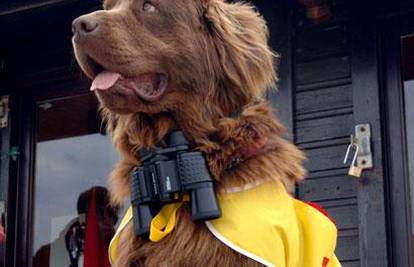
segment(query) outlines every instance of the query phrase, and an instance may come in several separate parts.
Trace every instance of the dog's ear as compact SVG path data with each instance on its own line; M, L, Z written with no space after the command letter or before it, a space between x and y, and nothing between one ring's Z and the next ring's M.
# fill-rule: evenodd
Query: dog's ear
M252 99L262 97L267 88L273 87L277 78L275 72L274 63L275 55L268 46L268 29L265 21L252 5L238 2L234 3L230 3L223 0L204 0L204 5L203 22L209 38L212 38L221 68L220 79L224 82L223 89L218 92L217 99L227 99L226 102L232 102L237 101L239 105L244 105L252 100Z

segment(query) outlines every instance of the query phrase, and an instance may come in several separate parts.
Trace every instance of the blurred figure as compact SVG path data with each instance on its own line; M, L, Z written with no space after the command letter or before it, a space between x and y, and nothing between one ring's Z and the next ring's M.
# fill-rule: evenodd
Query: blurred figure
M61 262L68 263L68 267L110 267L107 254L107 248L111 239L115 232L115 225L118 219L117 213L117 209L110 206L108 190L104 187L96 186L80 194L77 203L77 209L78 217L70 221L64 228L57 239L51 243L43 246L39 249L34 257L33 264L34 267L47 267L51 266L62 267ZM59 261L55 261L56 256L60 258ZM64 246L57 244L63 242Z

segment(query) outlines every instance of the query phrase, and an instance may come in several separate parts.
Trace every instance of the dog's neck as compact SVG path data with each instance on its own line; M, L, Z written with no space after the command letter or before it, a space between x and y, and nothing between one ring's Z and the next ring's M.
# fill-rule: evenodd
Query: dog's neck
M191 139L196 149L204 153L211 173L217 182L219 189L225 189L229 187L244 185L257 182L261 180L277 179L294 182L303 178L304 170L302 166L303 154L293 145L282 138L284 128L275 117L269 105L264 102L247 105L238 117L218 117L202 115L193 112L181 113L179 118L169 113L162 113L154 115L138 114L119 117L116 121L109 125L114 141L122 155L123 159L118 169L122 176L128 177L133 167L139 164L138 151L144 147L150 148L159 145L171 131L177 126L185 132L187 137ZM125 180L115 180L113 186L121 188L115 200L120 200L129 194L129 182Z
M186 109L173 115L175 126L183 130L194 143L196 149L201 150L206 156L211 170L216 179L233 172L241 163L245 163L249 159L265 151L268 144L273 142L274 139L282 134L284 130L283 126L277 121L268 103L256 100L247 105L240 111L226 116L219 113L214 113L209 110L201 110L202 106L197 112Z

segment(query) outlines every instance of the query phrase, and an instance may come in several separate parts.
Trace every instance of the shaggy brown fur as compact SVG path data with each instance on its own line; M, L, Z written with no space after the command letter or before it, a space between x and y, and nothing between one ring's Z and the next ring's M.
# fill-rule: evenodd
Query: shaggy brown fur
M272 87L276 78L274 67L274 56L267 44L268 34L265 22L251 5L238 3L227 3L222 0L177 0L171 1L109 0L104 4L105 10L89 14L81 18L97 21L99 26L92 36L74 37L75 53L82 69L92 79L103 69L118 72L127 77L132 77L149 72L164 73L168 75L168 88L162 97L154 102L145 101L136 96L129 95L116 86L106 91L98 91L97 95L103 107L103 114L114 142L122 158L114 170L111 177L113 202L119 204L129 197L129 176L132 169L140 163L136 152L141 148L163 144L164 137L177 125L191 138L197 148L205 153L211 173L215 177L217 190L224 194L227 187L259 181L279 179L286 184L301 180L305 174L302 165L303 155L296 147L282 138L284 129L274 116L268 103L263 100L266 88ZM132 262L142 266L256 266L260 265L233 251L214 238L202 223L193 223L190 218L188 207L184 205L179 211L177 224L173 232L159 243L152 243L140 238L135 238L129 225L122 237L123 243L118 247L119 259L115 266L129 266ZM267 144L259 153L239 164L233 165L234 161L246 147L258 142L264 137L268 138ZM149 3L156 8L154 12L145 12L142 6Z

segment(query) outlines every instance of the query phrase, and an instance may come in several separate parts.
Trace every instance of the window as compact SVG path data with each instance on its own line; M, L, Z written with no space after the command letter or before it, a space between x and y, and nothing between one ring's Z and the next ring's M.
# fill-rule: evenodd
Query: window
M98 111L98 104L94 95L90 94L41 102L37 104L36 155L34 187L34 199L33 254L33 266L37 267L60 266L84 266L84 261L92 260L99 261L99 266L109 266L107 260L107 248L114 232L118 218L116 209L109 206L109 196L107 188L108 176L118 158L117 154L112 145L109 137L102 133Z

